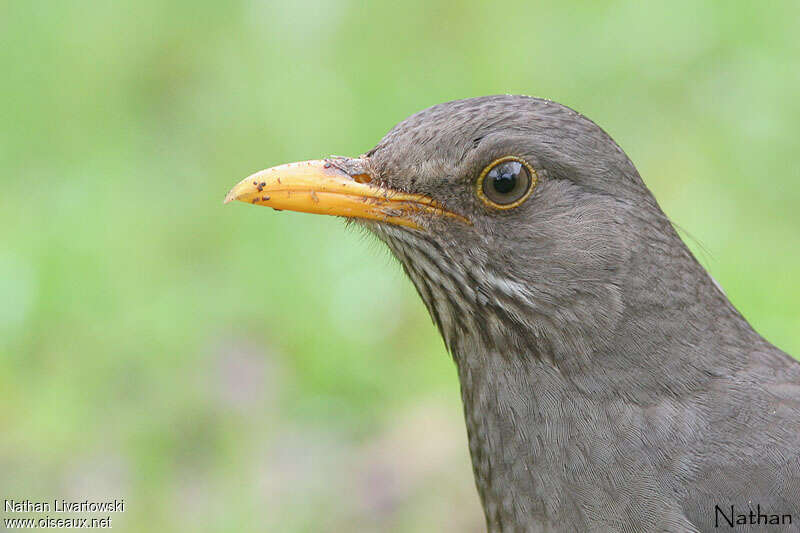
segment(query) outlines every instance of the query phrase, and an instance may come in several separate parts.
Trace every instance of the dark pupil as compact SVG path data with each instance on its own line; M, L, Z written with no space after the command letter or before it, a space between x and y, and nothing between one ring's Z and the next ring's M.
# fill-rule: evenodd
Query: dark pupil
M488 176L491 180L493 188L500 194L507 194L513 191L517 184L518 178L521 168L521 164L517 162L508 162L497 166L490 171Z

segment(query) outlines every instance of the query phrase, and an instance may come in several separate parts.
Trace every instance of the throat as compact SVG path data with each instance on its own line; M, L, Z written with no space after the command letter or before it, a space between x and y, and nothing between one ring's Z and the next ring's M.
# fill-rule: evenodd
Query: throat
M506 358L496 353L473 354L456 357L475 482L481 499L489 532L511 530L536 523L553 525L564 511L566 494L557 481L563 479L563 466L569 459L563 445L569 437L564 417L579 401L576 397L570 398L569 389L555 367L538 358ZM486 371L487 364L493 367L491 372Z

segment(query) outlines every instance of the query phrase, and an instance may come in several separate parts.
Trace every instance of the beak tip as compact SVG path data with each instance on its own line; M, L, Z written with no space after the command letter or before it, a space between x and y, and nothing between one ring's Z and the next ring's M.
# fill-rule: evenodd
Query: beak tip
M228 192L223 201L223 204L227 204L237 199L237 195L238 196L235 192L235 190L232 190Z

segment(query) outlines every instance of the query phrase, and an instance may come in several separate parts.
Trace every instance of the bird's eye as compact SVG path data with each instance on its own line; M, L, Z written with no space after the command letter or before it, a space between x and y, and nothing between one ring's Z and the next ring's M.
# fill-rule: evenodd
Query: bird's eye
M523 159L513 156L507 156L494 161L481 172L477 182L477 194L484 203L492 207L500 209L510 209L521 205L530 195L537 183L537 175L534 169Z

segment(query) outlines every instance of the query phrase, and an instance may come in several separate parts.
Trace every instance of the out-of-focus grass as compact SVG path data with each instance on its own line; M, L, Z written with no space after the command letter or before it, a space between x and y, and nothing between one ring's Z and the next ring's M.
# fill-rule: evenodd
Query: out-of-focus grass
M302 1L274 2L10 2L0 8L0 240L0 495L5 498L125 497L128 510L114 521L118 528L165 531L480 530L481 516L471 482L454 369L412 288L382 248L334 220L220 203L228 187L252 171L280 162L367 151L393 124L411 113L440 101L492 93L523 93L551 97L582 111L606 128L629 153L668 214L695 239L688 242L746 317L768 338L794 355L800 354L800 167L797 162L800 116L800 52L795 30L800 8L791 0L769 4L624 3L610 2L509 3L410 1L397 10L386 3Z

